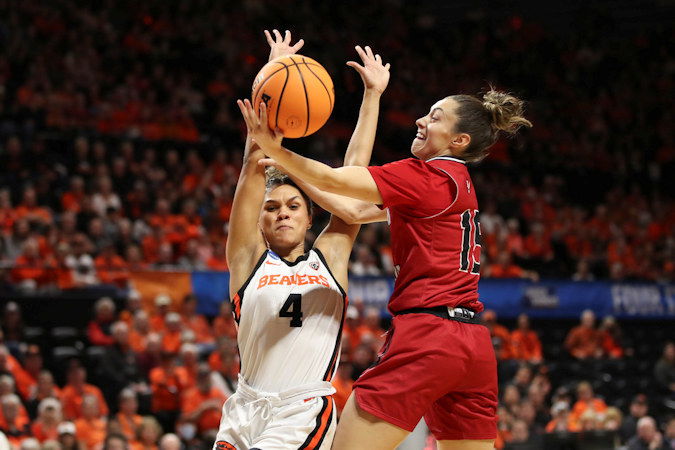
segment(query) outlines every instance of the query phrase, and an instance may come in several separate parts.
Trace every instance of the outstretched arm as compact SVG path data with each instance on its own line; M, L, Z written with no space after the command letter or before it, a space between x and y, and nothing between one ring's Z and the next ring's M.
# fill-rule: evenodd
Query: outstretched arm
M373 54L371 48L367 46L363 49L358 45L355 48L364 65L351 61L346 63L358 72L364 84L364 92L357 123L349 143L344 160L344 165L365 166L369 164L375 139L379 112L380 98L388 83L390 64L384 65L379 54ZM378 222L386 220L386 212L371 203L320 190L298 178L291 176L301 189L309 195L311 199L324 209L343 220L348 224L356 224Z
M237 184L232 207L226 251L230 275L230 294L234 295L249 276L257 260L266 247L262 234L258 228L259 216L265 193L265 176L264 167L257 163L266 156L253 141L249 130L246 141L242 169ZM273 30L274 37L265 29L265 35L270 46L270 60L277 57L296 53L305 42L301 40L291 46L291 33L287 30L283 39L278 30Z
M367 168L352 166L334 168L322 163L299 155L281 146L282 135L269 129L267 125L267 114L265 104L261 102L260 109L260 115L256 114L249 100L238 100L238 104L248 126L252 131L255 141L267 155L272 158L260 162L269 165L277 165L282 166L285 172L302 180L322 190L377 204L382 204L382 197L373 178Z

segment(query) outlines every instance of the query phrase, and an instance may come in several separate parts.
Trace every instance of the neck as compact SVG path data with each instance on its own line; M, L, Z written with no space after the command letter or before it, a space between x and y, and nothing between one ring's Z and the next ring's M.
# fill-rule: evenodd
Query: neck
M304 248L304 243L303 243L291 248L274 248L270 247L271 250L279 256L286 260L290 262L294 262L301 256L305 253Z

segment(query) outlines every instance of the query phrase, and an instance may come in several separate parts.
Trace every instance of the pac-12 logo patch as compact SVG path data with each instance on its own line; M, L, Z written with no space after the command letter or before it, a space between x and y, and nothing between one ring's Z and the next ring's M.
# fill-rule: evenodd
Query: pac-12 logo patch
M217 441L215 445L215 449L213 450L237 450L235 446L225 441Z
M319 270L320 266L318 262L310 262L310 267L315 270Z

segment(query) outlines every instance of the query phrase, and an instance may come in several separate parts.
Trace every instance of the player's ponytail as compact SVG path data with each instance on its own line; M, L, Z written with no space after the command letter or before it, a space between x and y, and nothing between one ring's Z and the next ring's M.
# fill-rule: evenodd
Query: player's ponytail
M478 162L487 156L489 148L496 142L499 132L503 131L513 135L521 126L531 127L532 123L523 117L524 102L512 95L490 89L483 97L482 101L476 97L469 95L455 95L450 97L458 103L456 112L457 118L456 131L462 133L468 133L471 137L471 141L460 157L469 162Z
M532 127L532 123L523 117L524 105L523 101L507 93L496 91L492 89L483 96L483 106L490 112L492 119L492 126L498 130L504 131L510 134L514 134L522 126Z

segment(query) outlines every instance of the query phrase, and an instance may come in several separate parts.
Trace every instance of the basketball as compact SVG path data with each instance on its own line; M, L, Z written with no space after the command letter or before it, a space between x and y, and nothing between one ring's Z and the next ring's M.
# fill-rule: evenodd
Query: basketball
M331 114L334 104L334 86L330 76L321 64L310 58L297 54L277 58L267 63L260 71L254 81L252 89L252 102L257 112L261 101L266 102L269 128L274 129L279 128L286 138L298 138L310 135L323 126Z

